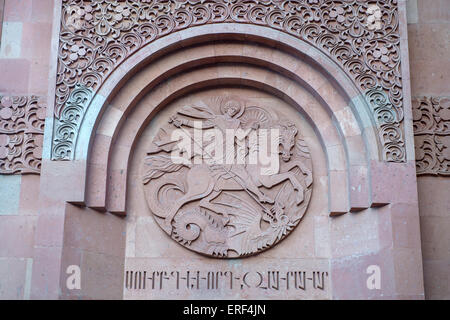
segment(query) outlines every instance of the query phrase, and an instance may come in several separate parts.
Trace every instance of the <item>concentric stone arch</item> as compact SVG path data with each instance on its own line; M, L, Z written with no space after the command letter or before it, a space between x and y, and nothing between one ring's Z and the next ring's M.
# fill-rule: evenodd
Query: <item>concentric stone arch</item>
M143 48L157 39L164 39L180 30L186 30L195 34L193 27L203 25L212 30L221 23L233 25L238 23L245 27L264 26L293 36L299 42L305 42L338 64L356 85L371 107L371 116L377 127L380 143L383 147L383 157L386 161L399 162L406 161L403 121L403 100L401 78L400 55L399 16L396 0L379 0L369 4L365 1L299 1L187 1L175 0L159 2L99 1L94 6L82 1L64 0L62 10L55 112L56 117L52 153L52 160L73 159L73 143L79 133L79 124L75 119L82 118L90 100L96 97L108 77L127 60L140 53ZM368 19L375 5L383 16L378 29L370 25ZM87 90L83 99L73 91L81 88ZM116 19L117 15L122 15L120 21ZM111 11L117 14L108 15Z

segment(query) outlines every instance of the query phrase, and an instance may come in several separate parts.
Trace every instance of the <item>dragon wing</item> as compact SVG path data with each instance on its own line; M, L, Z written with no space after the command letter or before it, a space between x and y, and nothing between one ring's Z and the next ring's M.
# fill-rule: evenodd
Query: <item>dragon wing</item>
M230 220L229 224L235 227L235 231L233 236L246 232L251 229L260 228L261 216L260 211L251 204L242 198L230 193L224 192L221 200L214 203L219 204L223 209L224 213L228 214L230 216Z
M262 217L261 210L257 208L245 200L235 195L228 193L223 193L223 197L220 202L215 202L225 208L224 213L227 213L230 217L229 225L235 228L230 236L231 237L241 235L241 244L238 253L241 255L247 255L255 251L258 247L262 247L261 243L265 243L266 241L258 239L260 234L262 233L261 228L261 223Z

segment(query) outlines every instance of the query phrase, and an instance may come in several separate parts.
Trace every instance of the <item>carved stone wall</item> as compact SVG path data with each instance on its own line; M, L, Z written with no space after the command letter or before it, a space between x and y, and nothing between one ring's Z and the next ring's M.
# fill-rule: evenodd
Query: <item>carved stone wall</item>
M15 31L24 29L23 37L8 37L7 42L21 46L0 61L5 76L0 77L0 174L0 203L0 233L3 244L0 248L0 298L6 292L31 299L210 298L344 299L423 298L422 272L414 162L404 141L411 141L408 85L405 52L399 41L404 41L403 0L139 0L42 0L26 1L6 0L8 17ZM278 230L270 233L270 241L244 246L237 253L242 259L211 259L209 250L196 250L178 236L185 208L198 206L207 194L182 206L171 223L173 242L152 214L151 183L167 182L171 176L165 174L144 185L142 166L158 128L182 108L221 95L226 96L235 89L234 95L251 102L245 106L272 109L296 123L298 144L290 148L292 159L284 162L281 173L292 178L271 186L257 185L266 213L260 225L252 219L252 232L243 232L240 243L251 242L273 226ZM52 159L42 159L45 104L40 97L48 94L53 133L44 143ZM159 195L174 202L202 177L179 182L181 188L164 188ZM65 284L67 266L81 266L82 290L70 290ZM367 266L378 265L382 271L382 290L367 289ZM197 31L208 36L209 29L230 37L225 41L198 42ZM211 200L213 206L220 201L240 214L244 207L220 197ZM260 206L241 185L230 192ZM226 217L221 222L238 224L251 218L248 209L241 219ZM226 59L239 48L247 53L234 62ZM270 202L284 197L284 208ZM11 175L39 172L45 162L41 175ZM304 164L288 169L295 159ZM183 176L191 167L173 173ZM56 47L59 51L50 58L49 52ZM143 69L125 67L134 63ZM178 38L185 47L171 41Z
M43 145L45 150L44 131L44 123L48 109L53 107L47 105L48 100L47 95L49 87L55 87L55 81L49 78L53 16L55 1L44 0L32 1L0 0L0 184L0 299L32 299L34 292L32 281L32 274L39 260L39 253L34 247L51 247L50 243L44 243L35 237L39 225L38 221L42 214L39 210L41 191L40 186L45 173L42 169ZM53 235L54 228L46 228L43 239L47 236ZM56 65L56 59L52 59L52 65ZM44 212L51 211L48 205ZM46 263L48 269L48 259Z
M413 99L413 109L416 158L417 175L450 176L450 99L446 98L428 97L422 97Z
M448 195L450 188L450 85L450 74L449 70L450 62L450 2L446 0L410 0L408 10L408 38L410 58L411 90L413 99L413 115L419 207L425 295L425 299L450 299L450 279L449 275L450 247L450 199Z
M73 145L78 126L92 98L113 70L147 44L170 33L193 26L215 23L231 22L261 25L279 30L295 36L320 49L336 62L353 80L372 107L373 119L377 126L384 159L393 162L406 162L403 120L404 119L400 52L399 20L397 0L379 0L370 2L359 0L337 0L333 1L319 0L292 0L288 1L274 0L175 0L153 1L104 0L100 1L64 0L61 22L55 111L56 119L64 118L64 110L73 106L72 98L76 89L83 86L86 96L80 99L86 102L79 105L69 127L66 120L56 121L52 158L56 160L73 159Z
M0 174L14 174L18 173L22 174L29 173L39 174L41 166L43 143L43 139L46 110L46 106L42 99L35 96L0 96Z
M286 237L299 223L306 211L312 192L312 167L310 151L302 137L302 128L289 117L281 115L276 110L281 108L277 103L265 106L250 104L242 98L228 97L219 91L217 96L202 103L198 101L178 109L161 129L150 145L143 162L143 181L146 186L146 199L157 222L166 233L188 249L214 257L224 258L249 256L270 248ZM185 161L178 163L173 155L181 147ZM260 142L268 137L274 141L270 150ZM260 160L272 152L270 159L271 168ZM184 144L177 141L173 132L185 136Z

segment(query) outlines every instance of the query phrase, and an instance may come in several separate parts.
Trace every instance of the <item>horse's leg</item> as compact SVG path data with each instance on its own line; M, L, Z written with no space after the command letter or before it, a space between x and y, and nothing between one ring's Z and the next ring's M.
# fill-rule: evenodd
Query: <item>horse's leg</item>
M271 188L276 185L287 180L289 180L293 187L297 192L297 205L303 202L304 198L303 191L304 193L303 187L292 172L287 172L283 173L274 175L262 175L258 178L265 188Z
M247 171L243 169L244 170L241 170L239 175L237 175L233 178L237 180L236 182L248 191L252 193L257 197L260 202L265 203L269 203L273 204L274 200L268 196L266 195L260 190Z

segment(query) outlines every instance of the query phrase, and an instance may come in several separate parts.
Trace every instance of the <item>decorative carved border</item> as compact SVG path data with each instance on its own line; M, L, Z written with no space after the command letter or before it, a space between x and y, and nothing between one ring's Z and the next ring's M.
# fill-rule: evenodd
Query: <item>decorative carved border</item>
M39 174L41 167L43 139L46 111L46 106L42 99L35 96L26 97L24 96L16 96L12 97L0 95L0 174L23 174L28 173Z
M72 159L73 157L74 144L77 138L80 124L86 109L92 97L92 93L91 90L81 85L77 84L73 89L59 117L55 122L55 126L52 149L52 157L59 159Z
M0 0L0 44L1 46L2 32L3 23L4 15L4 8L5 2L4 0Z
M450 98L438 97L419 97L413 99L413 122L415 138L416 166L418 176L424 175L445 176L450 176Z
M76 0L63 0L56 91L55 117L61 120L65 109L73 106L73 94L80 86L86 89L85 101L73 121L79 121L71 127L78 127L90 100L114 69L145 45L172 32L199 25L228 22L262 25L291 34L319 48L339 64L355 82L373 108L373 115L378 128L384 159L391 162L406 162L406 155L404 142L402 81L401 74L399 22L397 0L175 0L142 0L138 1L122 0L100 0L96 1ZM74 136L59 128L66 125L66 121L56 121L52 157L55 161L73 159Z

